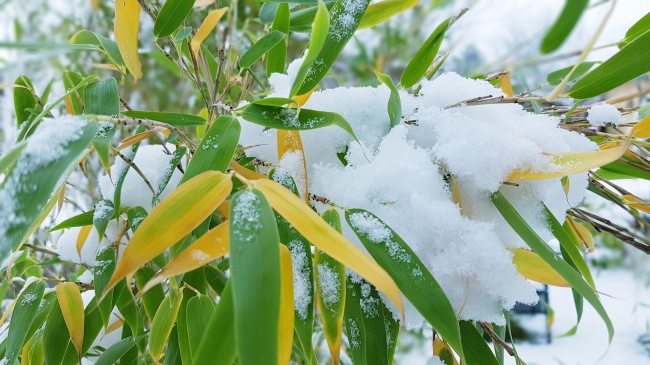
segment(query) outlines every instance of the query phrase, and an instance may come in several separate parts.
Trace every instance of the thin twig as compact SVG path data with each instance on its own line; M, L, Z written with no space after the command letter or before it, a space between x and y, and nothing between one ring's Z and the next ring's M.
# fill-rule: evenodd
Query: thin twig
M482 322L478 322L481 327L487 334L491 339L494 342L499 345L503 347L506 352L511 356L514 356L514 352L512 348L502 339L495 333L493 329L489 327L486 323Z
M152 192L153 193L155 194L155 190L147 178L144 174L137 166L133 161L121 153L115 148L113 148L113 151L124 161L140 175L140 176Z
M171 131L177 134L187 145L192 151L196 151L196 146L193 141L177 128L169 124L152 120L139 118L118 118L98 115L94 117L99 121L105 121L118 124L119 125L123 125L142 126L154 128L155 127L162 127Z

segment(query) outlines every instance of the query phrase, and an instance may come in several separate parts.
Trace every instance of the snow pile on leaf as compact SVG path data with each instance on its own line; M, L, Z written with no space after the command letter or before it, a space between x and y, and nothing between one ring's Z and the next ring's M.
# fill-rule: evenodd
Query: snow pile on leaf
M400 92L403 115L401 124L391 129L386 108L390 92L386 86L373 87L339 88L314 92L303 108L340 113L349 123L359 139L359 145L341 128L331 127L301 132L307 162L309 191L344 207L365 209L374 213L397 232L414 250L441 285L455 308L462 319L488 321L503 324L502 310L512 308L516 302L533 303L537 300L534 288L519 274L511 263L512 255L508 248L526 246L492 206L489 196L498 189L511 201L529 223L545 238L551 238L543 211L543 202L561 220L567 208L582 200L587 183L585 174L570 177L571 190L567 199L559 179L530 182L517 181L518 186L507 186L502 184L515 169L543 169L551 163L550 154L559 152L596 150L597 146L581 135L558 128L559 118L525 112L521 106L509 104L465 106L462 101L481 96L503 94L486 81L467 79L453 73L446 73L431 81L424 80L417 95ZM259 146L246 150L248 155L277 164L276 133L242 120L242 146ZM272 81L276 96L285 97L291 76L273 74ZM451 188L446 177L451 173L458 182L462 198L462 209L453 202ZM414 309L406 311L408 325L420 325L421 318ZM344 225L344 235L354 242L359 242L350 228ZM320 211L326 207L317 203Z

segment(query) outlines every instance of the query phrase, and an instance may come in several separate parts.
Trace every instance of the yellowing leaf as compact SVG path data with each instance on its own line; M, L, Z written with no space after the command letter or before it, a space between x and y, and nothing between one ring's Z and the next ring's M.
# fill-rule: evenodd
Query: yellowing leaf
M526 171L518 170L514 171L508 178L508 180L538 180L556 178L588 171L615 161L622 156L629 146L632 138L627 138L625 142L621 143L618 147L609 148L597 151L577 152L564 152L551 155L552 160L551 164L543 171L531 171L530 169Z
M105 333L107 335L122 327L124 323L124 321L122 318L118 318L118 320L111 324L106 328Z
M217 0L196 0L193 6L195 8L201 8L206 7L214 3Z
M229 167L237 173L247 179L250 180L267 179L267 176L248 169L242 166L238 163L236 161L232 160L230 163Z
M565 176L561 178L561 184L564 192L566 197L568 197L570 189L570 179L566 176Z
M152 278L147 283L142 289L139 294L140 295L147 291L159 283L168 278L194 270L228 253L229 251L229 235L228 222L225 222L210 230L173 258L165 267Z
M81 256L81 251L93 227L93 225L89 225L81 227L77 240L76 245L76 249L79 256L80 258Z
M636 138L650 138L650 115L648 115L636 124L633 130L633 136Z
M504 73L499 79L498 87L500 88L507 97L512 98L514 95L511 83L511 78L509 73Z
M128 70L136 81L142 77L141 65L138 52L138 40L139 20L141 8L137 0L115 0L115 13L114 32L117 45L121 55Z
M527 249L518 248L513 251L514 255L512 261L519 273L527 279L549 285L565 287L570 287L570 284L556 271L537 254Z
M389 19L395 15L408 9L418 4L420 0L385 0L369 5L359 25L358 29L373 27Z
M634 196L630 195L624 195L621 197L623 203L629 206L650 214L650 204Z
M589 249L589 253L594 251L594 242L593 237L591 233L588 228L579 223L575 221L570 217L567 217L567 221L573 232L575 236L581 244L585 245Z
M137 269L179 241L202 223L225 200L232 188L231 176L218 171L208 171L196 176L180 186L158 205L153 210L142 222L126 247L104 292L108 291L119 282L122 278L133 275Z
M146 131L127 138L122 141L118 147L118 151L131 146L142 141L150 136L156 134L154 133L168 131L167 129L161 127L157 127Z
M226 219L230 219L230 203L228 200L224 200L224 201L218 208L218 209Z
M301 180L305 183L298 186L304 187L303 191L299 191L300 196L307 202L309 201L308 185L306 162L304 151L299 131L279 130L277 132L278 156L278 161L282 161L287 153L298 153L302 161L302 170L298 173L303 176L296 176L296 180Z
M462 199L460 190L457 181L453 175L450 175L450 177L452 188L452 198L454 203L458 205L462 212Z
M195 55L198 55L200 48L201 43L204 41L212 30L217 24L227 10L226 7L211 11L205 19L194 37L191 42L191 48Z
M71 340L78 354L81 355L84 333L84 306L78 286L74 283L70 282L67 282L56 285L56 293L63 317L69 332Z
M281 262L281 292L280 321L278 341L279 349L279 360L278 364L288 364L291 356L294 330L294 301L293 274L291 258L291 253L285 245L280 244Z
M262 179L249 182L262 192L273 208L310 242L333 258L357 273L384 293L396 306L403 316L404 309L399 290L392 278L374 261L324 221L306 204L298 197L276 182L266 179Z
M452 350L448 344L444 341L437 337L436 337L433 342L433 354L436 356L441 357L441 355L446 355L443 353L447 352L452 359L453 361L453 365L458 365L458 362Z
M301 107L307 102L314 91L314 89L313 89L306 94L294 96L293 98Z

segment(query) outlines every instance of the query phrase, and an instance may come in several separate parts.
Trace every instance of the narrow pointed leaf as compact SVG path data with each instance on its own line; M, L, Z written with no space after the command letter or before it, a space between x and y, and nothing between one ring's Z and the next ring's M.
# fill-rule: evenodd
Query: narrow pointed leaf
M78 32L70 38L69 44L87 44L95 46L117 69L122 74L126 74L126 65L121 55L118 45L115 41L87 30L83 30Z
M143 111L132 110L130 111L124 111L119 114L121 114L131 118L149 119L165 123L177 127L188 127L205 125L206 121L202 117L188 114L165 112Z
M212 125L203 138L187 167L182 180L184 182L205 171L213 170L218 171L225 172L235 152L241 131L241 127L237 119L229 116L219 116Z
M346 219L349 224L364 246L381 267L387 271L399 286L402 292L432 326L452 347L459 355L463 354L458 323L454 309L440 286L427 268L404 241L389 227L373 214L361 209L351 209L346 211Z
M282 32L277 30L273 30L258 41L249 49L244 53L239 61L239 67L242 69L250 68L251 66L261 58L274 47L285 39L286 34Z
M229 279L223 291L216 311L206 325L203 336L194 359L196 365L231 365L235 359L236 355L235 331L234 326L234 306L232 294L232 281Z
M117 45L125 65L135 80L140 79L142 75L141 65L138 52L138 40L139 20L141 8L137 0L119 0L115 2L115 13L114 32Z
M463 364L472 365L500 365L494 354L490 349L482 336L472 322L468 321L460 321L460 328L465 358Z
M562 11L543 39L540 49L542 53L551 53L559 48L569 36L587 7L589 0L565 0L565 4Z
M306 162L302 140L298 131L294 131L278 130L277 133L278 155L278 160L281 164L284 157L288 154L293 155L297 154L299 159L302 160L302 169L293 172L298 180L302 182L301 187L301 191L297 193L308 203L309 197L308 180Z
M178 188L164 200L148 215L134 234L126 248L106 289L110 289L121 279L133 274L140 267L180 240L201 224L221 203L232 190L232 182L230 176L216 171L210 171L200 174Z
M152 287L171 277L185 273L196 269L228 253L229 251L229 237L228 222L224 222L209 231L194 242L175 257L140 290L144 293Z
M111 277L115 268L115 250L109 246L100 249L97 253L94 265L93 274L94 279L93 282L96 293L101 293L103 292ZM107 327L110 321L111 312L113 308L113 291L110 291L98 305L105 329Z
M208 15L204 20L202 24L193 38L191 42L191 49L197 56L198 54L202 43L216 26L219 21L228 9L226 7L211 11Z
M619 47L625 46L642 35L649 31L650 31L650 12L649 12L628 29L623 40L619 43Z
M383 292L397 307L399 311L403 314L403 305L398 287L390 276L370 258L319 217L310 207L281 185L267 179L251 182L254 186L262 192L273 208L277 212L291 224L307 239L314 245L347 267L356 272Z
M314 63L319 57L319 55L327 41L328 35L330 28L330 20L328 10L322 1L318 1L317 10L314 19L312 31L308 50L304 60L300 67L292 84L289 97L292 97L298 94L304 94L315 87L324 76L324 72L314 83L314 77L316 69L312 68ZM304 88L302 87L305 82L313 83L312 88ZM310 70L312 74L309 81L307 80ZM319 66L324 66L319 63Z
M570 284L556 271L537 254L527 249L518 248L513 251L513 257L512 262L515 266L518 272L527 279L549 285L564 287L570 287Z
M6 350L3 361L6 361L7 364L11 364L16 361L28 337L28 333L31 327L42 300L45 287L44 281L37 281L32 283L21 292L17 299L16 305L12 313L6 344Z
M633 132L633 137L638 138L650 138L650 115L647 115L635 125ZM1 168L0 171L2 171Z
M268 78L273 73L283 73L285 66L287 54L288 37L285 38L268 51L266 73ZM289 5L285 3L277 4L277 8L273 20L272 31L279 31L287 35L289 34L290 22L290 12ZM266 2L263 6L267 4Z
M400 97L397 89L392 80L390 76L374 71L377 78L390 89L390 96L388 102L387 109L389 117L390 123L391 128L399 124L402 114Z
M134 347L135 347L137 341L138 341L145 336L141 335L135 339L130 336L121 340L107 348L97 360L96 365L110 365L118 363L120 359Z
M93 223L98 233L98 237L103 238L106 230L108 226L110 220L114 217L115 213L114 205L110 200L106 200L102 199L97 202L93 215Z
M13 92L15 112L16 116L16 125L19 129L23 123L32 117L32 114L27 110L33 108L39 103L33 91L34 89L33 84L30 79L25 76L19 76L14 83L24 87L16 87Z
M552 72L547 75L547 81L550 85L555 86L559 85L562 81L571 71L575 66L570 66L556 71ZM582 62L571 75L569 79L569 82L573 81L578 79L588 72L597 62Z
M72 343L80 357L82 353L82 347L84 336L84 306L78 286L74 283L70 282L67 282L56 285L56 289L57 297L66 326L69 332Z
M567 217L567 222L578 242L588 248L589 252L593 252L595 247L593 237L590 231L586 227L572 219L571 217Z
M495 192L491 198L493 203L508 223L519 236L545 261L564 277L571 287L580 293L594 308L605 323L608 330L610 343L614 333L614 328L605 310L593 289L585 282L580 274L563 260L561 260L548 244L541 239L500 192Z
M358 29L373 27L388 20L397 14L405 11L413 7L418 4L421 0L384 0L369 5L358 27Z
M162 38L170 36L175 31L179 28L190 13L195 2L194 0L168 0L163 5L155 22L153 31L155 38Z
M152 322L149 338L149 353L154 361L158 362L163 355L163 351L177 317L183 295L181 290L179 293L165 297L155 315Z
M159 308L165 297L164 288L160 285L149 285L150 283L155 274L154 270L145 266L138 270L135 275L137 287L142 297L142 303L147 316L149 320L153 320ZM148 284L150 289L145 292L144 287Z
M199 294L189 299L186 312L188 333L188 338L190 349L192 354L192 358L195 358L199 350L200 342L204 331L197 331L196 329L205 327L206 323L208 323L216 311L217 306L214 300L206 295Z
M0 157L0 175L7 173L11 170L20 156L23 150L27 145L25 141L18 143L13 146Z
M281 261L281 290L279 326L278 341L278 364L282 364L289 363L291 357L293 340L294 326L294 283L292 263L292 255L288 248L284 245L280 245Z
M262 193L257 190L243 190L232 196L231 203L230 238L231 251L230 255L233 298L235 313L235 331L238 347L240 365L264 364L276 364L279 357L278 348L279 340L281 292L281 263L278 232L273 211ZM250 341L251 338L264 338L259 342Z
M180 164L181 160L185 155L187 151L187 147L180 147L175 150L172 154L168 164L167 168L159 172L156 179L152 183L154 188L154 192L152 200L152 205L156 202L167 186L174 172L179 164Z
M408 89L417 83L423 77L427 70L431 65L442 43L445 33L448 28L452 18L448 18L438 25L425 41L408 63L401 77L400 82L401 86Z

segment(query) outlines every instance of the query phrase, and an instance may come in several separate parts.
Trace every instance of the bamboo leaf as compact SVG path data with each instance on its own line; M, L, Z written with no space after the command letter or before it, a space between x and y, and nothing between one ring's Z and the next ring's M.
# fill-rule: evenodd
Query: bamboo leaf
M226 171L237 147L241 131L241 127L237 119L229 116L220 116L212 125L203 138L194 155L187 167L181 182L182 183L205 171L214 170L224 172Z
M109 222L115 215L115 211L113 203L109 200L101 199L96 203L95 208L93 215L93 224L96 229L98 233L98 237L103 238L107 227ZM78 252L80 252L80 249L78 245Z
M305 82L310 71L314 74L316 70L312 68L313 64L317 60L327 41L330 24L329 12L322 1L318 1L317 10L314 19L311 37L307 54L297 73L292 85L289 96L292 97L298 94L304 94L313 89L324 75L324 74L315 82L311 81L314 85L310 88L304 88L302 87Z
M418 4L420 0L384 0L369 5L357 29L363 29L373 27L388 20L397 14L405 11L413 7Z
M570 66L556 71L552 72L547 75L547 81L550 85L555 86L559 85L574 67L575 66ZM569 79L569 82L573 81L578 79L588 72L597 62L582 62L571 75Z
M23 141L12 146L9 150L4 153L0 159L0 175L7 173L11 170L16 162L20 156L23 150L27 145L25 141Z
M119 114L121 114L131 118L149 119L165 123L177 127L188 127L204 125L207 121L199 116L178 113L164 112L142 111L132 110L130 111L124 111Z
M93 273L93 282L96 293L102 293L111 277L115 268L115 250L109 246L101 249L97 252L95 262ZM107 327L110 321L110 316L114 305L113 302L113 291L110 291L99 304L99 309L105 329Z
M243 69L249 68L263 56L279 43L285 39L286 34L282 32L277 30L273 30L262 38L249 49L244 53L239 61L239 67Z
M518 248L513 251L513 257L512 261L519 273L527 279L539 282L544 284L565 287L570 287L569 283L537 254L527 249Z
M349 224L364 246L379 265L384 268L398 285L401 291L432 326L451 346L463 358L463 353L459 329L455 311L442 289L430 272L401 237L372 213L359 209L351 209L346 211L346 219Z
M17 127L20 128L24 122L30 119L32 115L28 110L33 108L38 105L38 100L34 92L33 84L30 79L25 76L18 76L14 84L21 86L14 89L13 93Z
M568 95L575 99L588 99L603 94L640 76L650 71L650 63L646 62L650 54L650 48L646 46L650 41L650 32L646 32L632 42L581 79L569 90Z
M179 28L190 13L194 5L195 1L193 0L168 0L163 5L155 22L153 31L156 38L162 38L170 36L175 31Z
M465 357L463 364L472 365L500 365L495 356L486 343L483 337L472 322L468 321L460 321L460 327L461 335Z
M625 38L619 43L619 47L623 47L625 46L650 30L650 12L640 19L633 25L628 30L625 35Z
M391 128L399 124L402 114L400 97L397 89L392 80L390 76L375 71L375 74L379 80L389 88L391 93L388 102L387 110L388 112L390 123Z
M431 65L442 43L445 34L451 22L452 18L448 18L438 25L425 41L408 63L401 77L400 84L405 88L410 88L416 84L423 77L427 70Z
M193 52L198 55L200 49L201 44L207 37L228 9L225 7L219 9L211 11L205 19L190 43L190 47Z
M142 295L142 303L146 314L150 321L154 319L155 315L159 308L165 297L165 293L162 285L151 285L148 291L145 294L144 288L151 280L155 276L155 272L152 268L144 266L138 270L135 275L137 287L139 291L138 295Z
M153 319L149 336L149 353L155 362L158 362L163 355L163 351L177 317L178 313L183 297L182 290L177 293L168 295L162 302Z
M25 343L29 338L28 335L42 300L45 287L44 281L35 281L25 288L16 299L16 304L12 314L6 343L6 350L3 361L6 361L7 364L13 364L17 359Z
M152 211L142 223L131 239L118 263L114 273L105 291L113 287L122 279L134 273L140 267L161 253L188 234L209 216L217 208L230 192L232 188L232 182L230 176L216 171L209 171L198 175L179 187L157 206Z
M123 339L112 345L103 352L101 356L99 356L95 365L110 365L118 363L121 358L131 350L135 346L137 342L145 336L143 335L138 335L135 339L130 336Z
M279 357L278 348L279 342L281 291L281 263L278 232L273 212L263 194L257 190L243 190L234 194L231 200L230 240L231 250L230 256L233 299L235 310L235 331L238 347L240 364L276 364ZM248 341L252 337L264 338L263 342Z
M636 124L633 130L633 137L636 138L650 138L650 115L647 115L641 120ZM0 171L2 171L1 168Z
M307 203L309 199L308 179L305 154L299 131L294 131L278 130L277 133L278 155L278 161L282 162L287 154L294 155L298 154L298 158L302 160L302 169L299 171L294 171L298 180L302 181L301 188L302 188L300 192L296 191ZM272 178L275 181L282 182ZM285 185L286 188L292 189Z
M268 52L266 72L268 78L273 73L283 73L285 66L287 54L288 37L286 37ZM273 19L272 30L281 32L288 35L290 27L290 12L289 5L285 3L277 4L277 9ZM264 3L264 5L269 3Z
M591 304L605 323L608 330L609 340L611 342L614 332L613 326L604 308L592 288L583 279L579 273L564 261L560 259L557 255L534 231L512 206L500 192L495 192L491 198L493 203L508 223L519 236L545 261L550 265L565 278L567 282Z
M196 365L231 365L235 359L236 353L234 307L232 291L232 280L229 279L223 291L216 311L206 325L204 333L196 354L194 358Z
M199 294L189 299L187 303L186 318L187 316L188 340L193 358L196 358L204 331L197 331L196 329L205 327L206 323L208 323L216 311L217 306L214 300L206 295Z
M308 109L300 109L299 114L297 109L274 106L255 104L249 104L244 111L242 115L244 119L256 124L271 128L286 130L308 130L332 126L337 126L343 129L347 132L357 141L357 138L348 122L339 114L331 112L326 112Z
M120 53L126 67L136 81L142 77L141 65L138 52L138 40L139 20L141 8L137 0L120 0L115 2L115 14L114 29L115 39Z
M345 266L356 272L379 289L395 304L399 311L403 314L403 305L397 285L388 274L365 254L324 221L306 204L281 185L268 179L251 181L253 186L261 191L274 209L311 243Z
M345 306L346 290L346 280L345 267L325 253L317 249L314 256L314 264L316 268L315 272L318 306L320 309L324 332L328 345L331 358L336 362L338 361L342 339L342 329ZM333 227L337 232L341 233L342 231L339 213L335 209L330 209L322 214L323 220Z
M84 90L84 114L93 115L91 114L113 116L119 114L120 103L117 82L114 78L109 78L88 85ZM109 145L117 130L114 124L106 122L100 122L100 127L92 143L96 151L105 170L110 174Z
M219 257L223 256L229 252L229 239L228 222L224 222L209 231L194 242L176 256L140 290L144 293L154 286L171 277L191 271L203 266Z
M280 308L278 342L278 364L282 364L289 363L291 357L293 340L294 326L294 281L292 263L292 254L286 246L280 244L281 262L281 289Z
M103 54L117 69L122 74L126 74L127 69L124 61L121 55L118 45L115 41L87 30L83 30L78 32L70 38L69 44L86 44L95 46L99 52Z
M542 42L540 49L541 53L551 53L559 48L569 36L587 7L589 2L588 0L566 0L564 7L559 16L546 34Z
M57 284L56 291L58 300L65 323L70 335L70 338L80 358L82 355L82 346L84 338L84 306L78 286L75 283L69 282Z
M52 364L58 365L62 364L66 351L67 346L70 342L70 335L68 330L58 301L54 301L52 307L45 323L43 338L43 343L46 363L49 365Z
M590 231L585 227L579 223L575 221L570 217L567 217L567 222L572 231L574 235L582 245L586 246L589 250L589 252L593 252L595 247L593 237Z
M172 155L167 168L159 172L158 178L154 182L154 193L152 199L152 204L153 206L167 186L174 172L187 152L187 147L180 147L175 150Z

